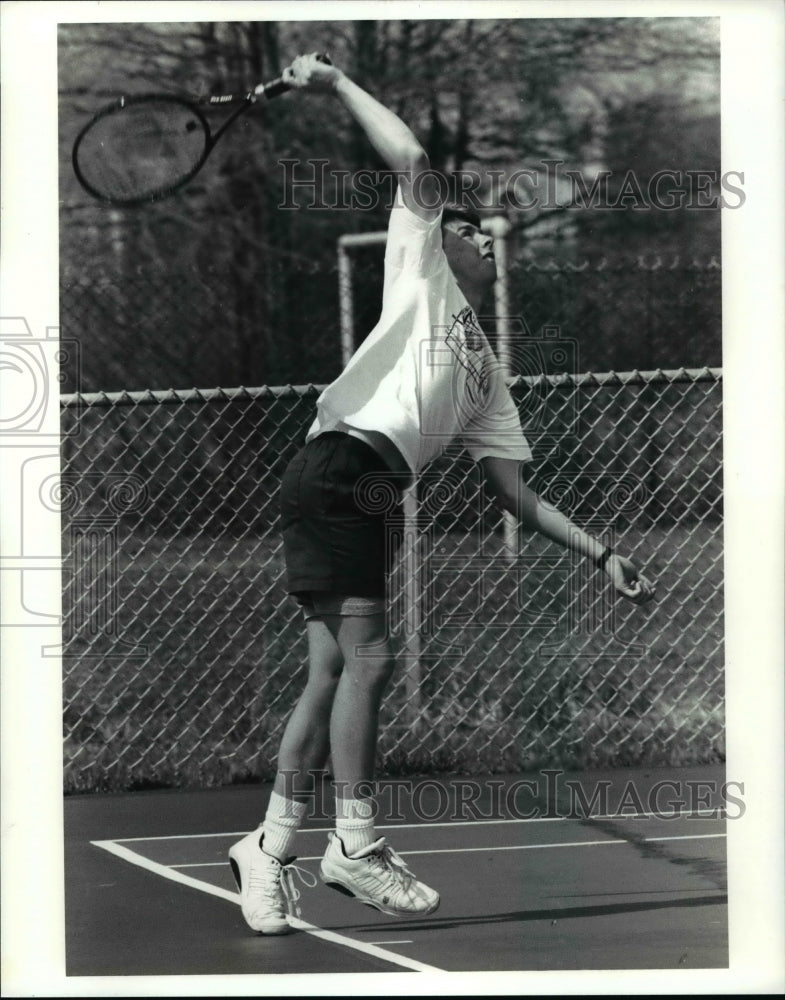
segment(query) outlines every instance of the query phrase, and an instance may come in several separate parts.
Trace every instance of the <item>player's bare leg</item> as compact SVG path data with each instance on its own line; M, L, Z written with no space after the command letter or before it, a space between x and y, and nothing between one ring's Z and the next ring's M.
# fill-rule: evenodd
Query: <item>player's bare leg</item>
M342 653L344 665L335 695L330 726L333 769L337 790L336 836L331 836L320 870L322 880L328 885L383 912L397 916L431 913L439 904L439 894L417 880L398 855L374 832L373 809L368 797L374 774L379 712L383 695L392 675L394 662L387 638L385 615L330 617L324 618Z
M341 673L342 656L335 640L322 621L313 618L307 622L309 652L309 671L306 685L287 724L279 753L278 772L263 826L236 843L230 850L230 862L240 892L243 915L250 928L265 935L278 935L290 932L289 916L292 900L297 898L293 884L294 858L290 856L295 835L303 818L309 796L313 788L314 772L324 768L329 751L329 728L332 703Z
M325 621L339 648L343 659L343 669L335 693L330 724L333 771L336 782L346 784L348 794L361 783L367 788L373 780L378 730L378 719L382 698L394 670L394 659L388 642L385 614L364 616L326 616Z
M331 713L343 666L343 655L332 632L321 618L311 618L306 623L309 652L309 671L306 685L287 723L279 750L278 767L274 790L279 795L298 801L308 801L313 788L313 772L324 768L330 751L330 723Z

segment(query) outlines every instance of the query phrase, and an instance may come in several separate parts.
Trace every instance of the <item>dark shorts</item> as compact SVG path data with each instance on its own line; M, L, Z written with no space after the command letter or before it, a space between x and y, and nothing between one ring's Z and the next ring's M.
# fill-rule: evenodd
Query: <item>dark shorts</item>
M281 519L287 575L287 592L299 597L315 592L374 598L385 598L387 574L392 565L400 538L401 481L387 466L375 450L365 443L342 432L327 432L309 441L287 466L281 485Z

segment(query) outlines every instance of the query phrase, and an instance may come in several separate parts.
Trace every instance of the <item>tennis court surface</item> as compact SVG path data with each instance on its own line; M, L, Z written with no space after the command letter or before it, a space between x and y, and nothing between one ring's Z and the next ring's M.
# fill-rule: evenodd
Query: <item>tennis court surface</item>
M380 782L378 827L421 879L441 891L441 907L427 918L390 919L319 884L312 888L300 882L298 933L272 939L255 935L245 926L226 854L231 844L260 821L270 787L242 786L206 791L161 791L65 799L67 975L192 975L470 971L727 968L728 962L727 905L723 769L720 765L679 769L624 770L568 775L558 772L491 778L422 778ZM297 838L298 864L313 883L331 824L320 799Z

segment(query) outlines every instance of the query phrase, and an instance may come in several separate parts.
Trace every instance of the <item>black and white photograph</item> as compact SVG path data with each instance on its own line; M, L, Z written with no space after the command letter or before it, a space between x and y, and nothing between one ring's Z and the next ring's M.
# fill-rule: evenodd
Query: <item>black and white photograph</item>
M2 336L3 622L4 970L9 995L262 995L764 992L782 989L782 190L782 9L770 3L162 3L4 4L18 49L4 35ZM21 123L22 71L45 66ZM37 928L50 946L22 953Z

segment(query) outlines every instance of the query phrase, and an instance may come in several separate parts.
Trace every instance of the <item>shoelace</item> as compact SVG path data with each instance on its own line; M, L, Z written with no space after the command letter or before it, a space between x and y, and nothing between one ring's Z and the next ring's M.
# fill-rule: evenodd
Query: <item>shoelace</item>
M295 882L294 876L297 875L301 882L308 888L314 888L317 884L317 878L308 871L293 864L289 864L281 869L281 884L288 904L289 914L301 919L301 913L299 902L301 895L299 888Z
M281 869L276 869L272 872L261 872L251 866L248 882L249 893L260 893L275 901L277 897L281 875Z
M409 870L401 857L385 843L380 849L369 856L369 860L373 859L377 860L387 873L391 875L395 881L402 880L404 889L408 891L412 883L416 880L414 874Z

